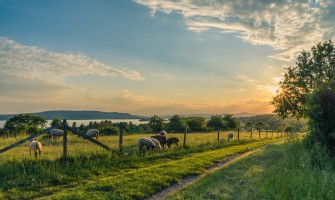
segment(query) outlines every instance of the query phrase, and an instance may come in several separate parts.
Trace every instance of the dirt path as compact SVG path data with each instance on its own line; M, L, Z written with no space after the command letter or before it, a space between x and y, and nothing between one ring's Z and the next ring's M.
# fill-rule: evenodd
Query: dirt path
M166 188L158 193L155 194L150 197L149 197L144 200L160 200L164 199L167 195L172 193L186 186L195 182L204 176L205 176L209 173L211 173L220 169L228 164L238 160L244 157L248 156L258 149L263 148L268 145L263 146L247 152L233 155L226 158L222 161L218 163L217 163L213 166L206 169L207 170L203 173L204 174L187 177L183 179L178 183L170 186Z

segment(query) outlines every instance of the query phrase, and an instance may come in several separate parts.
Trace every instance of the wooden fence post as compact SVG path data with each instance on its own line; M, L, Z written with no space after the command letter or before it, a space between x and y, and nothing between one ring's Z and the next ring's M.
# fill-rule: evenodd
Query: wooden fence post
M238 142L240 138L240 129L238 128L237 132L238 130Z
M258 132L259 130L259 140L261 138L260 133L261 135L261 129L259 128Z
M63 136L63 160L66 161L67 159L67 124L66 119L63 119L63 133L64 131Z
M253 129L251 127L250 136L252 140L252 131Z
M220 129L218 128L217 130L218 142L220 141Z
M272 126L272 134L271 138L273 138L273 133L274 131Z
M120 122L119 127L120 131L119 136L119 154L122 154L123 152L123 129L122 122Z
M184 138L183 147L186 147L186 137L187 131L187 127L185 124L184 133Z

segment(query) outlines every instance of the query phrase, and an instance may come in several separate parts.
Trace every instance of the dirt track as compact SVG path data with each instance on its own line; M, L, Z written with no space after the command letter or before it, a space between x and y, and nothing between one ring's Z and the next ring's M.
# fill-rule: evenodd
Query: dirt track
M168 195L188 185L193 183L202 177L209 173L220 169L226 165L243 157L245 157L253 153L257 149L265 147L266 146L263 146L247 152L233 155L226 158L221 162L217 163L213 166L206 169L207 170L203 173L204 174L187 177L183 179L178 183L170 186L166 188L158 193L155 194L150 197L146 198L146 200L161 200L165 198Z

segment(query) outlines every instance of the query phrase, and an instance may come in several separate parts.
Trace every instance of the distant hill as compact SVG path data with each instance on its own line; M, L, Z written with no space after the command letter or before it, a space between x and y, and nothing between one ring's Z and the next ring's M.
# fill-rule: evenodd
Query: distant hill
M70 120L79 120L100 119L138 119L147 118L144 116L133 115L128 113L111 112L91 111L74 111L64 110L60 110L58 111L48 111L33 113L23 113L25 114L29 114L42 117L47 120L51 120L55 118L65 119ZM7 120L15 115L13 114L0 114L0 120Z

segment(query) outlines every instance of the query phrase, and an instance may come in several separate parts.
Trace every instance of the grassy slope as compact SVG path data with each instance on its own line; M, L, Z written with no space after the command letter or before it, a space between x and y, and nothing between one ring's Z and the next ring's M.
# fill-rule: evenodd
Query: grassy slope
M334 164L334 160L328 156L326 152L318 147L312 147L309 151L303 147L299 141L292 144L271 145L266 148L259 149L251 155L228 165L216 172L205 177L194 184L170 195L167 199L335 199L334 194L335 181Z
M21 161L15 160L9 161L1 164L1 183L0 198L25 199L36 199L38 198L55 199L133 199L144 198L160 190L165 187L178 181L185 176L202 173L206 167L213 165L214 162L218 162L230 155L260 146L270 142L274 142L281 139L274 139L244 144L231 146L214 150L205 149L191 150L178 150L149 155L145 157L130 156L116 159L110 155L100 154L86 156L82 155L65 165L56 160L25 160Z

